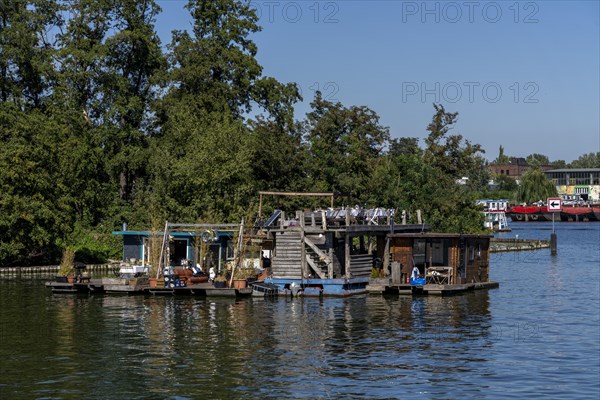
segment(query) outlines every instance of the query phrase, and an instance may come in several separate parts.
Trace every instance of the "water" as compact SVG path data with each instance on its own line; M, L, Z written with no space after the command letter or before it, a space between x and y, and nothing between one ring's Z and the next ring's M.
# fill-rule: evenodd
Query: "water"
M42 280L8 279L0 280L0 398L127 399L144 398L197 399L362 398L367 399L536 398L597 399L600 393L600 223L557 223L558 255L552 258L548 249L533 252L493 254L491 278L500 282L500 289L474 292L452 297L394 297L360 296L343 299L207 300L197 298L55 295L42 286ZM513 231L502 236L549 239L552 223L512 224Z

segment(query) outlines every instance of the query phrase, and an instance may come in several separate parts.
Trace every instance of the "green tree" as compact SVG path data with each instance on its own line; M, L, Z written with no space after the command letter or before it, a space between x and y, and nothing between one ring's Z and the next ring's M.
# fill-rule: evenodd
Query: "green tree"
M154 200L167 219L175 221L193 221L200 218L218 222L233 220L238 221L245 214L248 202L255 194L252 181L250 137L242 122L231 117L218 115L202 116L192 114L188 109L183 108L171 115L172 127L168 134L154 141L150 163L150 190L159 197Z
M545 174L540 169L534 168L529 170L523 175L520 183L519 200L528 203L539 201L544 201L549 197L553 197L557 196L557 192L556 188L552 182L546 178Z
M527 156L526 160L529 165L534 168L539 168L543 166L551 164L550 163L549 158L546 156L541 154L535 153L534 153Z
M427 146L424 150L413 147L414 141L393 141L388 152L381 160L374 175L374 191L385 207L392 207L408 212L408 221L416 223L416 210L422 210L424 222L431 224L434 230L452 232L480 232L483 228L483 214L476 208L474 192L468 188L464 191L457 183L457 178L470 175L475 177L474 181L487 182L487 177L483 175L478 177L475 171L483 169L482 165L485 161L478 155L480 149L478 145L472 145L468 142L463 143L461 135L447 136L455 123L458 114L446 112L442 106L435 105L435 113L428 127L429 135L425 142ZM408 145L399 146L400 142Z
M50 88L50 82L54 68L53 59L55 53L53 40L48 33L59 28L62 24L59 5L54 0L2 0L0 4L0 101L5 102L10 101L16 104L20 109L42 108Z
M513 192L518 190L518 185L514 178L504 175L500 174L494 176L494 180L497 186L497 190L500 191L509 191Z
M483 229L483 216L475 205L475 194L471 191L460 190L456 180L464 176L468 177L473 176L479 187L483 180L487 180L487 176L478 177L478 170L482 169L483 158L478 155L484 152L480 145L471 143L460 135L449 135L457 121L458 113L447 112L443 106L434 104L435 114L427 128L429 134L425 141L426 147L423 154L423 162L432 169L424 168L426 182L423 186L429 194L429 199L422 199L422 205L426 219L435 229L443 231L478 232Z
M236 119L252 110L252 104L257 104L277 120L290 122L293 115L293 104L300 98L296 84L283 84L272 78L262 76L262 68L256 59L257 46L249 37L262 29L257 24L258 18L250 3L233 0L190 0L186 6L194 20L192 32L184 31L174 31L169 56L171 68L166 82L170 87L169 93L163 105L167 110L162 110L164 119L166 111L181 102L193 104L196 109L210 114L214 112L232 114Z
M600 168L600 152L592 153L583 154L577 159L572 162L569 167L572 168Z
M69 207L61 201L62 190L58 173L57 144L54 137L60 136L63 128L37 110L25 112L18 109L14 103L0 103L0 194L0 260L0 265L23 264L34 261L38 263L47 262L60 255L56 240L69 225Z
M164 72L166 61L162 53L158 36L154 29L155 17L161 11L155 1L119 0L113 3L114 21L111 28L116 32L105 40L107 50L101 61L106 68L99 82L103 103L103 138L102 145L107 161L107 167L113 186L119 188L119 199L127 201L131 200L132 192L136 179L145 175L148 141L152 126L150 103L156 99L157 89L157 76Z
M296 125L291 129L287 129L287 125L282 125L272 120L267 120L260 117L250 122L249 126L251 130L249 139L251 152L251 161L253 180L257 190L267 190L278 191L287 190L300 191L304 190L306 159L306 149L302 139L301 127Z
M331 191L345 193L352 193L352 201L363 203L370 200L371 196L370 178L373 173L375 165L389 139L389 131L379 123L379 116L372 110L363 106L354 106L347 108L338 103L333 103L322 99L321 93L317 92L314 100L311 104L312 110L307 116L305 123L305 139L309 147L308 174L310 178L308 186L319 191Z
M499 164L506 164L510 162L510 157L506 156L504 153L504 147L501 145L500 144L499 150L499 154L494 163Z
M555 160L557 161L552 161L551 164L554 169L560 169L567 168L567 164L565 160Z
M482 160L476 157L479 153L485 153L479 144L472 145L468 140L463 140L462 135L457 134L453 135L449 135L450 130L452 130L457 121L458 113L454 113L446 112L445 108L441 105L434 104L435 113L430 124L428 125L427 130L429 134L425 141L426 146L424 156L424 161L432 165L439 170L453 179L457 179L472 174L477 168L481 168Z

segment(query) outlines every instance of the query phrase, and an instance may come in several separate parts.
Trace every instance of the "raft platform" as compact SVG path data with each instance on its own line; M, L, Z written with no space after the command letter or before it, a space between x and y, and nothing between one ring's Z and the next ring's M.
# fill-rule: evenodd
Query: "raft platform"
M80 293L93 294L113 294L136 295L179 295L209 297L250 297L254 291L251 287L238 289L236 288L215 288L211 283L205 283L193 284L183 287L168 288L162 287L150 288L150 285L137 283L133 284L119 282L121 279L111 279L103 283L103 279L92 279L88 282L72 283L50 281L45 283L46 287L51 289L53 293L74 294Z
M458 294L468 291L477 290L499 288L499 283L494 281L462 284L427 284L420 286L416 286L408 284L394 284L390 283L386 284L381 282L381 279L377 279L374 283L367 286L367 290L371 294L381 295L386 294L415 295L436 295L440 296Z

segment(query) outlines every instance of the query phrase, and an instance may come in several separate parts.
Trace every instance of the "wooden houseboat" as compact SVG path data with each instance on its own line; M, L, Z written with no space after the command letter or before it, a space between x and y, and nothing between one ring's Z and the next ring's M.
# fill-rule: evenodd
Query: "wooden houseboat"
M498 283L489 281L490 255L489 247L491 235L452 234L448 233L425 233L390 233L388 237L390 241L390 263L391 275L382 281L378 280L369 290L373 292L380 292L393 291L403 293L448 294L468 290L498 287ZM418 275L421 284L411 284L411 276Z
M157 235L162 239L164 235L169 235L165 247L165 266L183 266L200 264L208 266L214 266L217 271L224 269L225 264L233 260L234 256L234 245L233 241L234 231L239 228L239 224L179 224L167 223L167 229L163 232L139 231L113 231L112 233L123 237L123 262L131 265L135 272L144 273L150 261L150 235ZM206 250L202 254L202 246Z
M321 295L342 296L365 292L374 267L382 269L384 265L389 264L390 234L409 233L414 234L429 229L427 225L419 224L395 224L393 210L348 208L330 209L310 212L297 211L294 218L286 220L285 213L277 210L262 229L267 232L267 238L263 242L263 249L267 249L271 264L271 275L265 282L276 285L282 290L290 290L294 293L317 296Z

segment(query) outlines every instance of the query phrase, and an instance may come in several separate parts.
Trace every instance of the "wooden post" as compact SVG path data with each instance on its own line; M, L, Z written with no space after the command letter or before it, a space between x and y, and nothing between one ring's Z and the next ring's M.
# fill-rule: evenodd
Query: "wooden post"
M333 242L334 242L333 238L334 234L332 233L327 233L327 239L329 243L328 255L329 255L328 274L329 279L333 279L334 277L333 266L334 268L333 262L334 264L333 251Z
M301 230L300 234L301 248L301 277L303 281L308 275L306 269L307 269L306 256L305 233L304 212L300 212L300 226Z
M165 240L168 234L168 220L166 220L165 225L164 233L163 234L163 238L159 260L159 264L157 268L157 272L155 278L158 279L160 275L162 269L161 266L163 259L163 252L165 245Z
M400 262L391 262L391 279L393 284L400 284L401 282L401 273Z
M387 237L383 256L383 264L384 276L388 276L388 266L390 262L390 239L391 238Z
M242 218L240 225L238 238L238 242L234 254L234 259L229 286L232 287L236 268L238 267L238 264L241 264L243 256L243 237L244 223L244 219Z
M345 235L345 274L347 277L351 277L351 273L350 268L351 264L350 259L350 243L352 239L350 235L347 232Z
M419 208L417 211L417 222L418 224L422 224L421 211Z
M322 216L322 228L325 232L327 230L326 213L323 209L321 212Z

